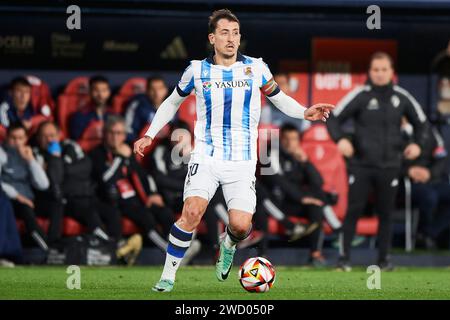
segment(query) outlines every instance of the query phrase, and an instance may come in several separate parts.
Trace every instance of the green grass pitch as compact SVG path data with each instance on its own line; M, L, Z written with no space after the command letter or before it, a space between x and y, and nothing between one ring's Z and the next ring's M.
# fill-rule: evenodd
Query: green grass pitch
M258 294L245 292L238 282L236 267L232 271L228 280L221 283L216 280L213 267L184 267L179 270L174 291L170 293L156 293L149 290L160 276L161 267L81 267L81 290L69 290L66 286L67 276L66 267L26 267L10 269L0 269L0 299L215 299L219 300L238 299L450 299L450 268L399 268L393 272L381 273L381 290L369 290L366 285L369 275L364 268L357 268L348 274L330 269L315 270L304 267L276 267L276 283L269 293Z

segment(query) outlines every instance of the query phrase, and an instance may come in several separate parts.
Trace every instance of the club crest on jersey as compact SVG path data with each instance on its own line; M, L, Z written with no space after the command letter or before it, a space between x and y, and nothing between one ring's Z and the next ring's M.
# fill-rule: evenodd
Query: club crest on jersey
M205 81L201 84L203 85L203 89L206 91L210 91L211 87L211 82L207 81Z
M251 78L253 77L253 73L251 67L246 67L244 70L244 74L247 76Z

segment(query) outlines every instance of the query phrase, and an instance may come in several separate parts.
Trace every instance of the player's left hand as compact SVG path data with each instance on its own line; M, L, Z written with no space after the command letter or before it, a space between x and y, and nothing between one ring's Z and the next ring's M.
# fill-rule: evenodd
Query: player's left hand
M144 153L145 148L150 146L153 140L153 139L147 136L145 136L141 138L134 143L134 152L135 154L139 154L142 157L144 157Z
M326 121L329 117L331 111L335 106L330 104L320 103L318 103L306 109L304 113L304 118L307 120L311 121L315 121L320 120L326 122Z

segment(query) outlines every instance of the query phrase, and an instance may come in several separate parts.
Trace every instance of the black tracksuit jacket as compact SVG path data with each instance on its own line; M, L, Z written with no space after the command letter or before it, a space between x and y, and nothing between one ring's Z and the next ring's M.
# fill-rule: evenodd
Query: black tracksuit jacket
M352 141L355 153L349 164L381 168L401 168L403 153L405 145L401 130L401 119L404 115L414 128L414 134L413 141L423 148L425 137L426 117L418 102L404 89L391 83L385 86L374 86L369 80L365 86L356 88L344 97L337 105L327 122L328 129L332 137L336 142L345 137ZM344 123L350 119L354 119L354 134L346 135L342 129Z

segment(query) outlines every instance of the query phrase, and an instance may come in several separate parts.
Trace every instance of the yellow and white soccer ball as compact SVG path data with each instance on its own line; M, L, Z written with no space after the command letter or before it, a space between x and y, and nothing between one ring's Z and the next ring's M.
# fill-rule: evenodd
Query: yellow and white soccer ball
M269 291L273 285L275 281L275 270L271 262L264 258L260 257L254 257L246 260L240 267L238 276L241 284L243 288L249 292L256 292L260 293Z

